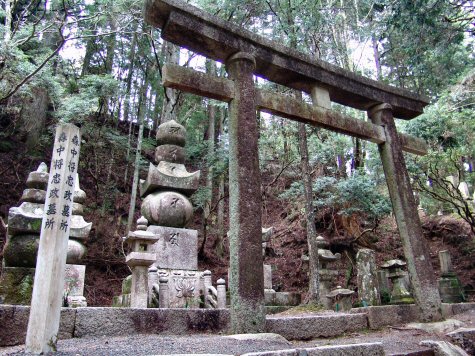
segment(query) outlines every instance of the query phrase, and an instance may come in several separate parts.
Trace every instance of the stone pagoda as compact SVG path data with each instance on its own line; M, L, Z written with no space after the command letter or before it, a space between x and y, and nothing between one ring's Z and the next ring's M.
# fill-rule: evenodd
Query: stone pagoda
M197 190L199 183L200 171L189 173L184 165L185 155L184 148L186 141L186 132L183 126L172 120L160 125L156 136L158 145L155 152L155 165L150 163L147 179L141 182L140 190L143 201L141 207L142 221L147 221L146 232L158 240L148 248L147 252L156 256L148 271L149 306L155 306L175 308L186 307L217 306L217 290L211 286L211 272L207 271L203 272L198 272L198 231L185 228L193 216L193 207L188 197ZM127 294L134 291L129 282L123 284L122 296L115 298L114 306L130 306L130 299Z
M0 303L30 305L32 290L43 215L49 211L45 206L46 194L49 178L48 169L46 163L41 163L36 171L30 173L26 183L27 187L24 191L20 200L20 206L10 208L8 218L7 242L4 248L4 268L0 280ZM69 306L87 306L86 301L83 295L84 290L85 266L80 264L82 259L86 252L83 242L88 236L93 224L85 222L83 216L83 204L86 198L86 193L79 188L79 181L76 177L76 184L73 198L73 207L71 220L70 237L68 244L67 263L66 268L64 294Z

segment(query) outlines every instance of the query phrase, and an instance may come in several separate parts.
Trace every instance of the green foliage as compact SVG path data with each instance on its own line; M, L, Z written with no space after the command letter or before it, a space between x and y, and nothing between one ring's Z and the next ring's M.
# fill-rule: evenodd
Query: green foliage
M366 175L360 174L356 174L346 179L342 179L338 180L333 177L320 177L315 181L313 189L316 197L314 203L317 208L331 207L343 215L349 216L355 214L363 215L372 221L376 222L391 212L391 205L388 197L380 192L372 179Z
M56 117L66 122L82 122L90 115L98 112L100 105L100 99L104 97L109 97L115 95L118 89L118 82L110 75L88 75L78 81L77 92L69 93L61 100L59 108L55 113Z

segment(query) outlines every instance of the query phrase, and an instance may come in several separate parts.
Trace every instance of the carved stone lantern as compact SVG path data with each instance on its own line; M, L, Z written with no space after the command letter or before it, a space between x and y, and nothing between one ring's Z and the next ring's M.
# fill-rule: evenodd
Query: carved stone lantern
M387 276L392 282L392 288L390 300L390 304L409 304L414 303L413 297L407 286L405 279L406 279L407 273L401 269L407 264L403 261L398 259L394 259L386 262L380 267L388 271Z
M138 230L129 233L125 240L130 245L132 250L126 257L126 263L132 270L131 303L131 307L136 308L147 308L148 304L148 267L152 265L156 260L156 254L151 250L151 246L160 238L151 232L143 230L141 225L144 218L138 220Z

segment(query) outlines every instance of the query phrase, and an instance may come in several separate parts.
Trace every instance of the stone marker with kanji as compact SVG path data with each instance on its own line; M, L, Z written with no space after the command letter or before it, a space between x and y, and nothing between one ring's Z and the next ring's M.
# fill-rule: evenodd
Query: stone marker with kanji
M26 351L33 353L46 353L55 351L62 303L66 260L73 203L73 199L80 147L80 129L72 124L62 124L57 127L50 169L48 188L46 193L45 212L43 218L38 253L30 314L26 339Z

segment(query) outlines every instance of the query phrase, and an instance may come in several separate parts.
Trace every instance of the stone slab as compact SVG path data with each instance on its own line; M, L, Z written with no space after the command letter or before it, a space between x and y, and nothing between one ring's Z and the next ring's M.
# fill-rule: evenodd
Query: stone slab
M74 337L121 336L139 334L160 334L164 335L175 334L184 334L204 332L216 333L221 332L227 333L229 325L229 311L225 309L150 309L112 308L103 308L89 307L89 308L76 308L76 324L74 333Z
M68 296L83 296L84 294L85 273L86 267L85 265L67 264L65 271L65 290Z
M271 351L266 351L242 354L244 356L297 356L301 355L316 356L349 356L347 355L356 356L384 356L385 354L382 343L377 342L375 343L366 343L343 345L337 345L321 346L313 348L295 349L290 349Z
M354 308L350 311L353 313L366 313L368 317L368 321L370 329L379 329L385 326L404 324L417 321L419 316L417 308L413 303L409 305L397 305L375 306L360 308Z
M25 343L30 307L26 306L0 305L0 347L17 345ZM74 333L76 311L72 308L62 308L61 313L58 338L61 339L65 339L72 338Z
M273 266L266 264L263 265L264 273L264 289L272 289L272 267Z
M266 306L298 306L301 302L301 294L294 292L277 292L269 290L265 290L264 293Z
M280 317L268 316L266 322L266 328L267 332L279 334L289 340L307 340L320 337L334 337L347 332L353 332L363 330L368 327L367 318L365 313L351 314L336 313L330 314L310 316Z
M163 269L157 271L159 278L164 277L168 278L169 304L169 308L198 308L201 302L200 297L204 295L202 273L197 271L183 270L161 270Z
M475 354L475 328L461 328L447 334L457 345L461 347L470 354L473 355Z
M198 270L198 260L197 256L198 250L198 232L195 230L150 225L147 230L159 236L159 240L151 246L150 252L156 253L157 258L154 264L155 267L163 269L173 269L194 270Z

